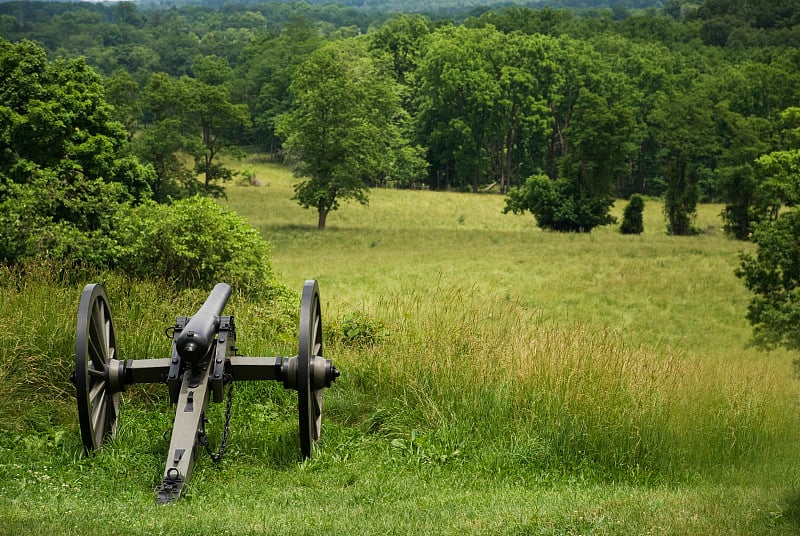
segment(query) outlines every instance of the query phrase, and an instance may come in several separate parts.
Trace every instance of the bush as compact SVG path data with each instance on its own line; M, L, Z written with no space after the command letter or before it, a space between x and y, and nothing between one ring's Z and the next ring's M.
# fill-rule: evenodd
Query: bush
M643 220L644 200L642 196L638 194L634 194L630 196L629 202L624 211L622 224L619 231L623 234L641 234L643 231Z
M510 189L506 198L506 205L503 210L504 213L512 212L518 214L530 211L535 217L540 228L564 232L590 232L594 227L614 223L615 219L607 213L614 200L609 196L601 195L592 196L583 193L577 185L565 178L561 178L554 181L543 175L531 176L522 187Z
M101 267L106 266L113 255L114 240L110 235L112 229L128 208L129 194L123 185L86 177L76 172L67 183L53 171L30 166L28 183L3 182L0 172L0 256L0 262L11 264L22 263L31 259L49 259Z
M207 198L197 196L162 205L151 202L134 209L129 217L122 222L118 231L119 250L115 265L128 274L142 278L158 278L169 282L178 288L198 288L209 289L218 282L223 281L231 285L235 290L250 294L266 294L274 283L268 243L238 215Z

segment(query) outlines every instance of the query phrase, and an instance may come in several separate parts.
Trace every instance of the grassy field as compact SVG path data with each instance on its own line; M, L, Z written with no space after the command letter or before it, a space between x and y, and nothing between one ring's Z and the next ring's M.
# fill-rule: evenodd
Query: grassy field
M228 205L248 219L273 244L275 265L289 285L299 286L305 278L318 278L325 297L336 307L360 307L374 303L387 293L467 293L481 298L494 297L519 304L561 325L591 324L594 328L619 333L629 344L655 346L665 344L730 358L732 353L749 360L763 358L762 354L744 349L751 333L743 314L750 296L734 275L739 253L750 245L725 239L721 232L720 205L701 205L696 224L705 233L696 237L670 237L665 234L666 224L659 201L647 203L643 236L622 236L616 226L600 227L590 234L560 234L538 230L532 216L502 215L503 196L421 191L372 190L369 207L349 203L329 217L328 229L321 233L316 231L316 213L290 201L292 180L281 167L264 164L257 168L264 187L230 187ZM620 219L624 205L613 210Z
M277 385L236 385L229 452L219 467L201 455L187 498L166 508L154 505L153 492L162 471L168 446L160 440L172 423L164 387L133 388L127 393L118 437L90 459L82 457L69 376L77 304L81 286L94 276L106 284L124 357L162 356L169 348L162 331L179 314L190 314L203 298L200 292L174 296L157 283L134 282L115 274L71 275L46 266L25 274L1 271L3 320L0 329L0 489L0 534L342 534L796 534L800 529L800 414L792 353L762 353L747 346L750 330L744 317L749 296L733 272L744 245L721 235L718 206L701 206L698 237L667 237L659 202L647 202L644 236L622 236L612 226L584 235L546 233L536 228L531 216L502 215L502 196L416 191L374 190L368 207L346 204L328 217L328 230L316 231L316 214L292 203L292 177L284 168L252 159L248 163L262 186L232 186L224 203L246 217L273 245L274 262L283 282L299 290L307 277L321 282L327 353L344 374L326 395L322 442L313 459L299 464L294 396ZM269 305L235 298L230 307L238 319L240 348L250 355L292 355L297 335ZM217 442L223 408L212 408L212 441Z

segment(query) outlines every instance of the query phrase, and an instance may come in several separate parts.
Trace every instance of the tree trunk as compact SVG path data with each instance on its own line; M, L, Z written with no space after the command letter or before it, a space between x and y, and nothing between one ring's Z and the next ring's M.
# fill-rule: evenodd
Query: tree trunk
M215 161L218 150L213 143L213 136L206 126L204 129L204 141L206 150L204 152L203 157L203 161L205 180L205 185L206 191L209 191L211 183L218 179L215 175L213 165Z
M511 184L514 141L515 137L515 132L513 128L508 131L505 143L506 146L505 157L501 178L501 186L500 190L503 194L507 193L510 188Z
M559 163L567 154L566 142L565 142L562 131L564 127L557 121L555 121L554 129L551 135L548 150L546 168L546 173L553 181L558 178L558 171Z
M320 207L318 209L318 230L322 230L325 229L326 220L328 212L328 210L324 208Z
M686 198L688 193L688 189L693 186L688 184L687 173L687 164L686 159L683 155L679 155L676 159L670 179L669 189L665 199L665 208L667 212L669 234L676 236L683 236L691 234L691 211L687 204Z

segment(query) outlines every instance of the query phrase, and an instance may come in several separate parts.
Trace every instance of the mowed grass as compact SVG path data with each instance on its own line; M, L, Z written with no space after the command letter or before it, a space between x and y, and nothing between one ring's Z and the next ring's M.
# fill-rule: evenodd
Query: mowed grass
M40 269L27 274L0 273L3 309L9 313L0 331L0 412L8 416L0 426L0 533L77 534L796 534L800 528L800 422L797 381L790 352L761 353L747 346L750 330L744 317L749 297L733 272L744 244L728 240L720 233L719 206L701 206L698 237L667 237L658 201L647 203L644 236L621 236L613 226L585 235L564 235L537 230L531 216L502 215L503 196L417 191L372 190L370 207L347 204L329 216L327 230L317 231L316 214L291 202L293 177L285 168L253 159L247 162L263 186L230 186L225 204L242 214L273 244L274 263L284 283L299 290L305 278L319 279L322 294L326 354L344 373L325 395L323 438L312 460L299 464L295 398L276 384L236 385L228 455L218 468L201 454L188 497L166 508L154 505L153 490L163 470L167 447L160 438L170 427L172 412L163 387L132 388L126 396L118 437L93 457L83 458L68 377L74 344L74 315L83 279ZM202 292L173 296L160 284L135 282L115 274L96 274L106 285L116 315L122 358L160 356L170 348L162 333L178 314L190 314L202 300ZM252 355L292 355L297 341L269 305L235 297L228 308L237 316L241 352ZM212 443L218 442L223 408L214 406L210 414Z

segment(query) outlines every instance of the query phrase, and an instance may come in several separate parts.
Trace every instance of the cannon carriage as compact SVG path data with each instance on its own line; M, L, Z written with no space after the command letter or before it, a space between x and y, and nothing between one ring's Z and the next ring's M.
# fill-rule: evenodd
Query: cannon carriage
M234 317L221 315L231 293L230 285L218 283L199 310L192 317L178 316L172 330L172 350L170 358L125 359L118 355L115 330L109 301L101 284L88 284L80 297L76 335L75 369L71 378L76 388L80 432L85 451L90 454L116 433L121 403L121 394L127 386L142 383L163 383L167 385L171 403L175 406L175 416L163 478L157 493L157 502L168 503L179 499L190 480L199 448L204 447L216 462L224 455L227 440L233 383L237 381L269 380L282 382L284 387L298 392L298 421L302 458L309 458L321 433L323 391L335 381L340 373L329 359L323 357L322 322L319 289L315 280L305 281L301 298L298 355L290 357L255 357L238 355ZM226 420L218 453L213 453L209 446L205 428L208 404L222 402L227 398Z

